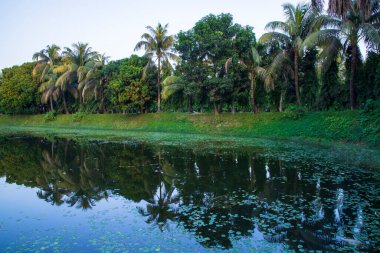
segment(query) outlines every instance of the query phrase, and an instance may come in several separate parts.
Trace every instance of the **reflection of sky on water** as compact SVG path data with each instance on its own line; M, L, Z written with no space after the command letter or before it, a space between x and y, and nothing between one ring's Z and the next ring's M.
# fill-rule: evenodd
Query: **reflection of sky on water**
M41 250L56 250L63 251L67 250L74 251L78 250L91 252L95 249L99 249L116 251L131 248L137 251L196 252L204 252L209 251L197 243L192 234L177 228L174 222L169 223L170 230L160 231L152 225L141 222L142 218L137 212L136 206L144 207L148 202L133 203L119 196L112 196L107 200L101 200L91 209L85 210L64 206L53 206L36 198L37 189L20 186L5 183L5 178L0 178L0 200L2 204L0 210L1 223L0 232L0 248L5 249L5 252L12 252L16 249L21 251L30 252ZM235 246L239 248L245 248L249 245L253 249L261 250L265 249L275 252L281 252L282 245L269 245L260 231L255 227L252 237L234 241ZM239 250L235 252L243 252ZM220 250L215 249L210 251Z
M13 252L19 248L21 252L42 251L78 251L91 252L95 250L109 252L122 252L125 248L134 251L195 252L223 251L223 248L233 252L281 252L287 249L297 250L306 249L335 250L372 249L379 245L376 213L379 208L378 179L366 168L333 167L292 157L287 159L247 152L230 152L198 153L189 149L179 149L171 147L153 147L141 145L99 144L80 144L63 140L53 143L38 139L8 140L0 151L0 182L0 251Z
M91 209L85 210L64 206L53 206L36 198L37 189L20 186L5 183L5 178L0 178L0 200L1 204L0 213L0 249L5 249L5 252L14 252L15 249L27 252L33 252L40 249L79 251L85 250L91 253L94 249L115 250L130 249L154 251L158 250L169 251L184 248L193 249L197 251L205 251L196 241L192 235L175 228L175 224L171 225L172 230L161 232L153 226L142 222L142 218L137 212L136 206L143 205L143 203L137 204L118 196L113 196L106 200L101 200Z

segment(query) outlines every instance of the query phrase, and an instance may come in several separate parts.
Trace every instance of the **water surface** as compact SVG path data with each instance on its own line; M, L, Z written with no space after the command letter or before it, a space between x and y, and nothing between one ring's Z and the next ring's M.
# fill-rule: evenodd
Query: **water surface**
M21 137L2 137L0 141L0 252L213 252L217 251L248 252L319 251L376 251L380 246L380 187L379 166L363 161L358 162L354 157L340 159L326 152L298 152L287 149L277 150L250 147L237 149L184 147L146 144L130 141L114 143L106 142L78 142L63 139L49 140L43 138Z

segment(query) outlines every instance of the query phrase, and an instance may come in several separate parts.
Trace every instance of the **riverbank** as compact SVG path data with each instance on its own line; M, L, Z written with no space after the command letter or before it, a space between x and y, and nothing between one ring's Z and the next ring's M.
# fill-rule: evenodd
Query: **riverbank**
M133 135L137 137L147 132L159 134L160 133L180 135L180 134L207 135L212 139L227 138L259 138L275 140L282 140L301 141L324 144L332 143L344 143L357 144L367 147L380 148L380 116L375 113L364 113L360 111L344 111L342 112L313 112L305 114L296 119L292 115L281 113L262 113L253 115L249 113L227 114L218 115L206 114L166 113L134 115L106 114L85 114L57 115L54 120L46 121L45 115L18 115L14 116L0 115L0 131L9 133L26 132L46 132L59 135L67 133L85 135L118 136ZM208 137L203 137L205 141Z

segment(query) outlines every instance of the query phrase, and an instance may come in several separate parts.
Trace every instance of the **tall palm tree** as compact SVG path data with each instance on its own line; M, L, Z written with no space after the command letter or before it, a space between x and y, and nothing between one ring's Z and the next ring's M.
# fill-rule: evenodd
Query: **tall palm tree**
M345 53L349 48L351 52L350 81L349 88L350 92L349 98L351 111L355 108L355 93L354 86L359 56L360 55L359 42L363 41L368 44L378 46L380 46L380 36L379 32L380 26L380 5L378 1L371 1L370 13L368 17L365 10L362 7L360 1L350 1L350 7L346 14L344 19L332 18L326 20L324 29L315 32L308 37L304 42L304 46L311 46L318 45L323 48L320 58L327 64L331 61L339 50L343 48Z
M33 55L33 59L36 63L33 69L32 75L39 78L40 85L39 90L42 94L41 102L45 103L50 99L50 106L53 111L53 98L57 96L55 89L55 83L57 76L53 71L54 67L58 65L61 59L60 52L60 47L54 44L46 46L46 49L40 50L42 51L37 52Z
M81 92L80 96L82 105L83 103L84 105L86 96L91 98L92 96L96 101L100 97L99 112L103 113L105 111L104 104L105 97L104 92L106 81L105 75L101 71L108 61L109 61L110 57L103 54L97 54L92 61L90 61L83 66L79 67L77 73L78 71L78 91Z
M157 63L158 70L157 79L157 89L158 95L157 102L158 112L160 112L161 100L161 71L163 65L171 66L170 61L177 59L177 56L170 51L172 47L174 42L174 36L168 34L168 23L164 27L159 23L156 28L150 27L152 26L147 26L148 33L144 33L141 37L142 40L135 45L135 52L141 49L145 49L145 55L148 59L148 63L144 69L144 74L148 68Z
M103 80L96 75L96 71L101 69L105 66L109 59L109 57L104 54L98 54L93 60L78 68L78 90L82 91L81 96L84 104L85 100L85 95L87 94L93 96L97 99L99 95L102 97L102 85L104 84Z
M76 64L72 64L64 63L64 64L54 69L54 72L59 75L55 83L55 89L60 92L63 102L64 110L66 114L69 114L69 109L68 111L66 96L67 92L71 93L76 99L78 97L78 93L76 88L75 87L77 83L78 79L77 74L78 67Z
M84 86L78 85L78 80L84 76L90 65L92 65L98 54L97 52L92 51L92 47L89 47L88 43L83 43L80 42L73 44L71 48L66 47L63 53L64 58L63 60L63 64L55 70L57 73L61 74L57 80L55 85L61 92L62 98L63 100L65 113L68 114L69 112L67 106L66 97L66 93L69 92L75 97L79 96L80 104L84 104L83 103L82 93Z
M345 19L348 13L352 7L353 1L349 0L329 0L328 5L328 11L330 15L336 16ZM355 1L359 8L359 9L363 11L366 18L370 17L372 0L359 0ZM322 9L324 4L324 0L311 0L312 6L318 9Z
M98 54L97 52L92 50L92 46L90 48L88 43L77 42L79 43L76 43L72 44L72 48L65 47L65 51L63 52L64 56L68 59L70 63L76 64L78 66L84 66L89 62L93 61L94 59L98 58Z
M266 29L271 31L265 34L260 38L260 42L265 43L280 43L284 50L279 53L274 60L269 69L269 75L273 72L280 71L284 66L293 62L294 76L295 90L297 102L299 105L301 104L299 90L299 79L298 75L299 69L299 62L300 54L302 54L304 49L302 46L303 42L308 36L311 33L319 28L319 22L316 21L319 14L308 4L299 4L295 6L291 4L284 4L283 8L286 18L285 22L279 21L274 21L267 24Z
M173 185L163 181L161 181L157 189L153 200L147 202L146 210L141 207L138 208L138 212L145 217L149 218L145 221L149 224L152 223L156 223L160 230L163 231L169 220L172 221L176 218L176 205L179 201L179 197L176 193L175 187Z
M251 100L252 112L255 113L257 112L257 108L255 104L255 78L257 74L264 69L260 66L262 61L261 57L258 50L259 46L259 44L258 43L254 43L251 48L251 49L246 55L246 56L239 59L238 63L246 67L250 74L250 90ZM233 58L229 58L226 62L225 67L227 72L233 61Z

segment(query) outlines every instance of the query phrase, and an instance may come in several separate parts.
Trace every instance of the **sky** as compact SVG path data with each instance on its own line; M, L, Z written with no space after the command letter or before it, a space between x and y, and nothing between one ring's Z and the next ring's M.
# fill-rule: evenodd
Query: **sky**
M281 5L285 2L296 4L298 0L189 0L185 1L177 0L53 0L0 0L0 69L21 64L28 61L32 61L32 55L38 51L53 43L62 47L68 47L77 42L87 42L94 50L107 55L113 60L124 58L134 53L134 47L144 32L147 25L156 26L159 21L163 24L169 23L169 34L175 34L182 30L190 30L198 20L209 14L232 13L235 23L253 26L257 39L265 32L264 28L267 22L284 19Z

